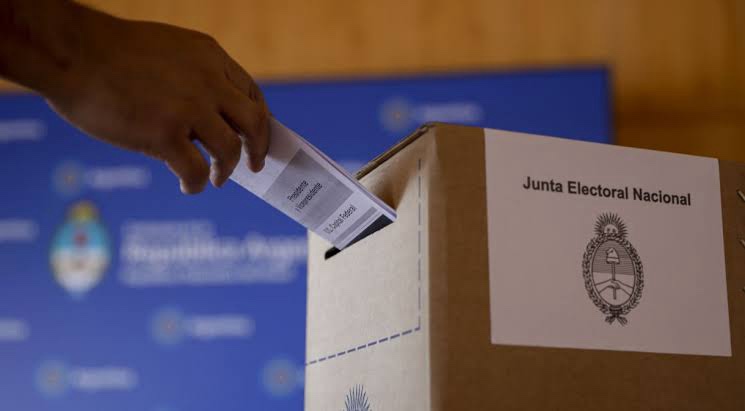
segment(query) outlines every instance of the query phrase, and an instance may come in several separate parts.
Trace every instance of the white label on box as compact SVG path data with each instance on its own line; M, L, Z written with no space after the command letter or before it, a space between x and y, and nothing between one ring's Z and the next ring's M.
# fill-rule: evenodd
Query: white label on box
M485 142L490 286L491 340L496 344L725 356L731 355L718 161L712 159L489 130Z
M274 119L270 118L271 143L264 167L258 174L248 171L246 154L242 153L240 163L230 178L241 186L255 194L299 223L341 249L353 242L371 225L395 221L395 212L361 185L348 172L303 138Z

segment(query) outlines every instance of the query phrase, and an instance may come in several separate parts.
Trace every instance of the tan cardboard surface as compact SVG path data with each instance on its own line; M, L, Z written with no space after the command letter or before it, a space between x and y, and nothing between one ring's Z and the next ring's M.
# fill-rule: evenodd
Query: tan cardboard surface
M429 155L424 140L411 145L406 153L387 161L362 180L376 195L396 208L398 217L394 223L327 259L323 256L330 245L315 236L311 237L309 253L307 360L306 375L306 410L344 409L346 397L354 387L362 387L373 409L429 410L428 327L422 326L427 320L427 278L423 275L429 265L424 250L427 245L426 202L426 169L422 168ZM387 179L387 175L397 175L397 179Z
M745 319L743 313L745 272L742 264L745 250L734 238L733 228L745 213L745 203L735 201L734 187L744 182L745 165L722 165L722 178L727 262L730 318L732 329L733 356L728 358L542 348L495 346L489 343L489 305L485 198L483 136L472 129L449 128L437 130L437 146L447 183L448 283L448 330L449 342L448 381L444 385L446 409L598 409L611 410L634 409L722 409L745 410L745 364L743 360Z
M438 124L425 130L367 168L363 183L399 212L397 222L326 261L322 256L328 245L314 236L310 241L309 274L308 360L359 338L371 338L373 331L398 332L386 326L411 319L411 268L414 260L420 264L421 330L408 336L320 363L309 364L306 371L306 410L344 410L344 399L354 385L364 385L372 410L439 410L586 409L609 410L649 409L674 410L745 410L745 246L738 241L745 237L745 202L735 190L745 190L745 165L721 162L721 181L732 347L732 357L719 357L569 349L496 346L490 340L487 234L483 129ZM399 319L390 308L400 307ZM346 277L340 282L328 280Z

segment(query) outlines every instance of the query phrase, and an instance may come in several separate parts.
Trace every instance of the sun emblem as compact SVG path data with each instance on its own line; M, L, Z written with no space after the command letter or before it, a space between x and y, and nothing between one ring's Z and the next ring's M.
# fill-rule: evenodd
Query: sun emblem
M368 400L367 395L362 385L359 385L352 388L346 397L345 404L345 409L342 411L372 411L371 407Z
M625 316L639 304L644 286L643 268L642 263L635 249L627 239L628 231L626 225L616 213L603 213L598 218L595 224L595 236L587 246L583 259L583 275L585 287L591 300L606 316L605 321L610 324L617 320L621 325L626 325L628 321Z

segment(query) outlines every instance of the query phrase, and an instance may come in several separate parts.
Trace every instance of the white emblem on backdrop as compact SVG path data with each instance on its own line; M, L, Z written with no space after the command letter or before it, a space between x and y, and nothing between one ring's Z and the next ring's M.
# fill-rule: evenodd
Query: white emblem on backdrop
M451 101L437 102L427 101L414 103L400 97L393 97L383 102L379 109L379 119L384 129L392 133L401 133L425 123L435 121L451 123L475 125L483 122L485 111L480 104L470 101Z
M53 397L61 395L68 389L68 380L67 369L63 363L58 361L47 361L39 366L36 372L35 379L37 389L45 396Z
M111 259L108 235L100 221L96 207L91 203L83 200L73 205L69 211L67 219L57 232L53 239L50 254L51 265L55 280L66 290L74 296L82 296L101 281Z
M276 358L267 362L262 371L262 380L264 388L269 394L275 397L285 397L291 395L304 386L304 368L285 358Z
M53 185L58 194L72 196L80 193L83 184L82 180L83 170L81 166L74 162L70 162L69 161L61 164L56 168L53 174Z

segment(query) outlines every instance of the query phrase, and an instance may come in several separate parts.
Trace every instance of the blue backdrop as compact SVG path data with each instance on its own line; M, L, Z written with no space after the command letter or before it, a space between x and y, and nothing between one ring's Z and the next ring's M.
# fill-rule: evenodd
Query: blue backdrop
M158 162L91 140L56 116L39 97L31 95L0 96L0 185L3 189L0 214L0 410L138 410L142 411L233 410L298 410L302 408L305 307L305 233L299 226L232 183L190 198L180 195L176 179ZM263 89L274 115L348 168L355 169L424 122L434 120L608 142L611 135L608 74L601 68L570 69L263 84Z

